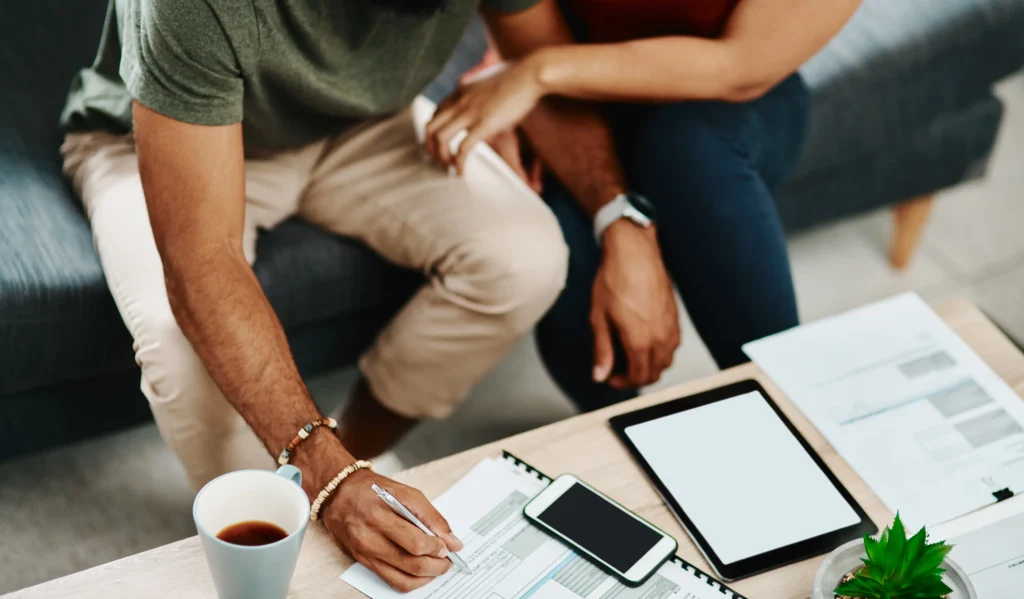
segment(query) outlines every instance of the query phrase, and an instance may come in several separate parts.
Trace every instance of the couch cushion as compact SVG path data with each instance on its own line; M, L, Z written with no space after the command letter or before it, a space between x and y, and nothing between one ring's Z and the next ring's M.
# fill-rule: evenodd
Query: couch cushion
M1019 0L865 0L853 19L830 44L800 70L813 91L810 131L803 157L794 174L794 180L833 168L847 162L861 160L909 137L945 115L970 107L989 94L993 83L1024 65L1024 3Z
M400 268L389 263L361 244L333 235L296 218L283 223L272 231L262 233L258 240L257 259L254 270L279 318L287 330L344 314L356 314L384 305L392 305L409 297L424 280L423 274ZM338 331L339 335L346 334L343 329Z
M461 75L479 63L487 49L488 41L485 25L479 16L475 14L455 51L443 70L428 87L424 90L423 95L438 103L457 87Z
M987 94L970 107L944 115L878 151L787 181L777 193L776 200L781 218L788 232L798 231L821 223L862 213L958 184L982 175L1002 120L1003 106L993 94Z
M0 154L0 263L0 394L59 381L109 373L113 370L133 366L131 340L122 324L104 281L98 258L93 250L90 231L55 166Z

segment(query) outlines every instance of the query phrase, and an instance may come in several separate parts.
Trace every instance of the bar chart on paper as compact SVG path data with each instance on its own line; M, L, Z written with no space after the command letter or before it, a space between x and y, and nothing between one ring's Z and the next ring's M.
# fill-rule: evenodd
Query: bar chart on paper
M366 568L356 564L342 575L342 579L373 599L560 599L743 599L710 583L691 567L675 560L666 563L643 585L633 588L624 585L557 540L529 524L522 514L523 506L548 483L504 460L488 460L481 463L434 502L466 546L460 554L472 567L473 575L451 570L424 587L404 595L397 593Z

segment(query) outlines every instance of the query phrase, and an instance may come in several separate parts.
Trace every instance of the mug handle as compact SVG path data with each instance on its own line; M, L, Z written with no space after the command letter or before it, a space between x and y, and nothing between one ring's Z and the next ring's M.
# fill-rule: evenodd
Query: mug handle
M290 465L282 465L276 472L276 474L290 480L297 485L301 487L302 479L302 473L297 467Z

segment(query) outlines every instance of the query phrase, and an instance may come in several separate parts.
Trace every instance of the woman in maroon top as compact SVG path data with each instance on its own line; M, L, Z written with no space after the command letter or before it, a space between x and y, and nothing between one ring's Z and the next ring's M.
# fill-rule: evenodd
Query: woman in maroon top
M545 48L464 88L443 103L428 128L428 148L438 159L460 167L474 144L512 131L543 97L558 96L609 103L609 115L628 182L653 205L657 223L655 233L662 260L700 334L720 368L746 361L740 346L746 342L797 325L797 309L785 242L772 194L797 160L807 124L808 93L796 70L830 40L854 13L860 0L562 0L563 9L582 43ZM655 381L669 364L679 337L671 290L647 284L638 273L610 274L594 237L594 224L556 180L544 180L544 196L559 219L571 251L567 289L537 330L540 350L550 371L569 396L585 409L599 407L634 395L635 388ZM620 339L623 352L615 366L629 366L616 374L602 356L612 337ZM599 306L609 294L618 297L631 313L609 314ZM667 352L636 331L669 331ZM447 143L462 129L469 133L455 156L449 156ZM656 288L656 298L637 297L637 288ZM657 269L637 267L639 272L658 273ZM594 355L583 348L596 344Z

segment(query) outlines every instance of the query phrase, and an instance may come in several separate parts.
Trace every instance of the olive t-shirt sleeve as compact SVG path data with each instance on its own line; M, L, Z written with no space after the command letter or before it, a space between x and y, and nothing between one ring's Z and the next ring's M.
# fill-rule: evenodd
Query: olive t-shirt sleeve
M163 115L182 122L204 125L225 125L241 122L243 114L243 61L254 48L248 25L254 22L250 7L247 12L241 2L238 10L222 11L229 14L218 14L206 0L154 0L145 2L126 2L123 6L130 7L124 17L120 75L132 97L145 106Z
M513 13L525 10L539 3L541 0L482 0L482 4L488 8L496 10L505 13Z

